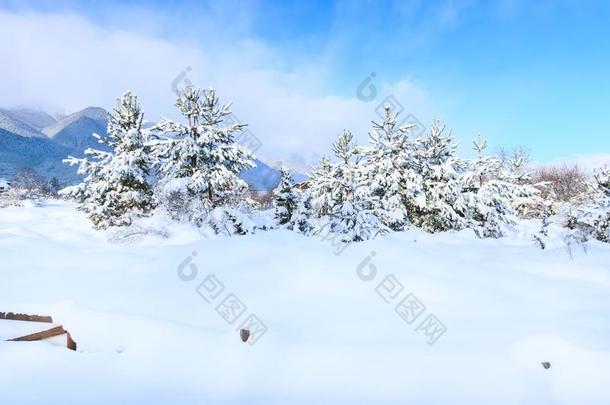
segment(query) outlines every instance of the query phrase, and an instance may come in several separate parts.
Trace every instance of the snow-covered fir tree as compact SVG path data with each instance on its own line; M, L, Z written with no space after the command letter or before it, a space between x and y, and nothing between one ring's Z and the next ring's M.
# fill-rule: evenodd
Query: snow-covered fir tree
M115 224L115 219L118 213L114 212L111 208L114 204L109 197L113 189L112 185L107 181L109 171L107 168L113 155L109 152L91 148L84 150L85 157L81 159L70 156L62 161L71 165L78 165L77 174L85 176L82 182L76 185L67 187L60 191L60 195L74 199L79 203L78 209L85 212L93 224L94 228L99 229L103 229ZM101 142L101 137L97 134L92 135Z
M456 156L456 146L451 133L445 134L445 126L438 121L434 121L427 135L422 141L416 152L417 162L422 180L422 186L425 196L425 205L416 207L411 215L413 224L429 232L434 232L464 229L468 224L468 201L464 192L472 180L470 173L466 173L467 163Z
M510 184L494 180L490 180L477 189L475 193L467 194L470 198L469 201L468 228L473 229L478 236L484 238L488 237L497 238L504 236L508 227L515 225L515 217L514 212L511 207L510 192Z
M143 113L138 103L136 95L127 91L117 101L117 105L109 115L108 128L108 136L103 139L95 133L101 144L105 144L110 151L101 150L90 148L85 151L85 158L79 159L70 156L65 162L79 166L78 173L86 176L81 184L63 190L63 194L76 198L79 202L79 208L87 213L96 228L102 229L112 226L131 225L134 216L147 215L154 207L152 187L149 181L151 162L150 154L146 144L148 137L147 132L142 129Z
M486 171L491 167L490 162L491 157L485 155L485 151L487 147L487 141L482 138L479 133L473 141L473 150L477 153L477 157L473 165L475 179L479 188L483 185L486 179L491 174Z
M392 113L391 108L386 107L383 121L379 123L373 121L373 128L369 133L369 146L365 150L366 175L369 191L374 198L374 212L383 224L393 230L404 230L410 223L409 213L424 207L425 203L425 197L422 181L416 161L415 153L419 145L419 140L410 138L409 134L414 125L397 126L397 119L398 113Z
M288 228L303 234L308 235L314 230L314 226L312 216L313 212L311 192L307 189L302 191L297 191L298 201L295 209L293 212L289 222L287 225Z
M534 206L541 210L541 215L547 207L541 196L540 190L530 183L531 179L529 172L525 168L525 160L521 153L515 153L512 159L501 159L485 155L487 144L479 136L474 142L478 157L470 162L470 168L467 176L465 176L464 196L467 200L468 207L466 216L468 220L468 227L473 229L481 237L492 237L497 238L503 236L509 227L516 225L515 221L519 212L525 211L527 206L532 211Z
M330 213L332 206L332 169L330 161L327 156L323 156L318 166L314 167L311 172L309 177L310 193L312 208L312 213L314 217L319 218L327 215Z
M189 85L179 93L176 105L185 119L185 123L162 119L155 128L163 140L156 145L155 151L159 161L159 173L165 192L180 194L183 207L179 209L192 221L201 224L209 212L217 207L228 206L238 203L242 200L247 189L247 184L237 176L240 172L255 166L250 153L243 147L235 143L235 136L241 132L245 125L237 123L229 123L230 105L221 105L215 91L211 89L200 89ZM235 216L227 214L219 217L228 218Z
M362 162L362 155L360 150L354 142L352 133L345 130L331 147L338 162L331 165L329 187L331 191L329 197L331 207L326 221L322 222L323 228L318 231L338 234L340 239L345 242L359 241L371 239L387 231L375 215L373 202L375 197L371 196Z
M501 237L505 232L506 227L515 224L510 191L510 184L498 181L497 177L502 165L500 160L485 154L488 143L479 136L473 142L474 148L477 153L477 158L470 161L470 169L464 177L464 197L467 202L467 227L474 230L479 237Z
M521 217L541 217L545 211L550 208L550 201L547 201L543 198L541 189L549 185L543 183L533 184L532 175L531 171L527 167L527 157L524 151L517 150L500 168L497 175L498 179L511 185L509 192L513 207L517 215Z
M605 167L595 172L592 187L592 191L591 202L577 207L568 218L567 226L573 229L581 235L583 240L593 238L605 242L610 242L610 168Z
M115 174L114 178L118 184L118 191L121 195L122 206L129 211L138 215L147 215L154 207L154 202L152 186L149 179L152 162L148 143L149 133L141 127L144 115L138 103L137 96L131 92L127 92L118 99L117 105L109 116L108 131L111 146L114 150L111 167Z
M538 247L543 250L547 247L548 243L549 235L548 229L551 223L550 220L550 210L546 209L543 214L541 222L540 228L536 234L532 235L533 240Z
M289 223L297 207L299 200L299 196L294 186L294 180L289 170L282 166L280 169L280 178L279 183L276 188L272 191L273 199L274 213L277 224L282 225Z

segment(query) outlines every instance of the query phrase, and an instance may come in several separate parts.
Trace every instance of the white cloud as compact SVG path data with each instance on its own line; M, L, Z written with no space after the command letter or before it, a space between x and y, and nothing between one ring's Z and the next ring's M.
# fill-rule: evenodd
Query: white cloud
M248 123L252 132L264 143L259 153L272 159L291 159L311 163L312 158L329 151L329 144L342 129L349 128L364 142L377 105L385 96L392 94L412 113L427 124L431 118L431 103L423 89L407 81L392 83L373 82L379 93L372 102L363 102L354 97L358 83L354 83L354 95L342 97L326 93L321 87L319 77L326 74L323 66L302 66L289 72L276 68L283 65L282 56L265 43L247 38L219 43L195 44L191 42L171 41L124 30L102 28L79 16L70 14L14 13L0 11L0 51L3 55L0 82L0 106L27 105L53 111L70 112L92 105L109 108L117 96L128 89L138 93L149 120L156 120L160 114L175 116L172 82L188 80L197 85L217 88L221 99L234 101L234 111L241 120Z
M15 14L0 12L0 50L3 56L0 101L3 105L19 104L36 105L46 109L58 108L71 111L93 104L107 107L124 90L131 89L139 93L142 99L167 100L170 93L170 82L187 64L200 63L204 58L203 53L194 47L141 36L123 31L108 31L98 27L77 16L72 15L27 13ZM154 102L151 107L155 111L162 104Z
M535 164L538 166L553 166L565 164L572 165L570 164L575 164L590 173L605 166L610 166L610 153L596 153L592 154L576 154L548 162Z

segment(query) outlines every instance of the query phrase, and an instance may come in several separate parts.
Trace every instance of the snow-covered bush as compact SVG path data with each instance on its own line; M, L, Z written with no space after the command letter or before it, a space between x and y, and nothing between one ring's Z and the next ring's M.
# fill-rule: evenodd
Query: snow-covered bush
M33 169L26 167L17 170L10 184L10 189L0 192L0 207L17 206L23 206L25 201L30 201L34 204L39 204L41 201L55 196L51 188L50 183Z
M159 209L164 210L170 218L176 221L188 221L195 215L195 211L199 208L196 200L192 198L187 188L187 183L186 179L171 179L169 180L163 180L158 183L155 188L155 196L159 204Z
M147 238L154 237L165 239L169 238L170 235L168 231L160 227L148 226L137 224L133 224L129 226L112 228L112 230L109 234L109 241L116 244L131 243L138 242Z
M80 209L87 213L95 228L102 229L113 226L131 225L134 216L148 215L154 207L152 187L149 181L151 162L149 150L146 146L148 135L142 128L143 113L134 94L126 91L117 101L117 105L109 116L108 129L108 138L102 139L99 135L94 134L101 144L107 145L110 151L104 151L90 148L85 151L86 157L81 159L70 157L63 161L72 165L79 165L78 173L86 176L80 184L63 189L61 194L77 199Z
M24 206L23 201L27 200L27 196L20 190L15 188L12 188L7 191L0 193L0 208L8 207L13 206Z
M171 184L171 180L180 180L181 191L186 194L179 197L186 210L186 214L193 223L203 223L211 211L217 208L234 204L245 198L247 184L237 176L242 171L255 166L250 153L243 147L235 143L235 136L243 130L244 124L226 124L225 120L231 114L230 105L221 105L215 91L210 89L200 89L190 86L179 93L176 105L186 120L186 124L162 118L155 128L161 140L155 144L155 155L158 160L160 180ZM214 217L231 218L232 212L221 215L217 212ZM173 203L170 212L178 207Z
M244 235L254 233L257 228L257 224L256 223L245 210L241 209L223 206L224 207L217 207L206 214L205 218L201 218L203 223L198 225L202 226L206 225L213 229L215 233L227 236L236 235Z
M193 198L187 187L188 179L174 179L160 183L156 190L157 196L164 202L159 208L166 212L171 220L182 222L192 222L199 227L213 230L215 234L228 235L241 235L254 233L256 229L266 227L257 225L253 218L256 214L253 209L255 205L254 202L246 199L240 203L235 203L230 206L220 206L210 210L203 206L200 199Z
M46 179L33 169L28 167L18 169L14 176L11 183L11 190L15 190L20 199L30 199L34 200L48 198L52 195L50 184Z

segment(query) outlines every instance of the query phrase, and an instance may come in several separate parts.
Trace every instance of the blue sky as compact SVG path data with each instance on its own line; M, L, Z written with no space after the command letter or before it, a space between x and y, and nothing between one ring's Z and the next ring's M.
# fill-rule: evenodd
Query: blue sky
M267 144L270 157L281 159L294 149L303 151L303 155L318 156L344 125L360 133L360 141L365 142L368 123L375 118L375 106L391 93L405 106L405 113L412 113L427 125L432 118L441 118L453 132L467 154L470 141L479 131L493 147L527 145L536 160L547 161L578 155L610 153L610 135L605 122L610 101L610 1L503 1L350 1L328 2L324 1L158 2L0 1L0 8L10 17L16 15L44 25L47 18L73 17L91 33L92 41L103 41L102 36L134 35L139 40L157 44L163 52L165 43L177 47L182 65L192 67L193 82L226 90L236 107ZM357 86L374 71L373 85L379 90L374 101L366 103L355 99ZM290 105L311 121L322 115L320 126L311 125L286 110ZM243 92L278 98L275 103L258 104ZM155 82L152 71L149 85L137 76L144 95ZM89 101L84 97L78 101L86 104L101 103L102 92ZM227 73L239 78L240 87L233 88ZM78 107L63 100L55 107L67 109ZM289 117L274 124L267 123L269 117ZM165 71L155 80L172 80ZM162 108L151 102L149 109L156 113ZM37 101L33 94L19 102ZM51 99L38 103L48 109ZM316 111L316 104L332 113ZM112 58L112 50L99 57ZM153 45L147 52L157 52Z

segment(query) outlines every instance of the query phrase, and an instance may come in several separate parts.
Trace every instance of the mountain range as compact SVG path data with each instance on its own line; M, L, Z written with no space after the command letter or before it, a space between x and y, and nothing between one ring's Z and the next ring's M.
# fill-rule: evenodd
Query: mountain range
M108 112L102 108L96 107L89 107L75 113L58 118L39 110L23 109L0 109L0 177L11 179L21 168L31 168L47 179L54 177L66 184L74 184L82 179L76 172L76 167L71 167L61 162L69 155L79 157L84 156L84 150L90 147L103 147L93 135L94 132L102 136L106 135ZM272 189L279 183L279 171L259 159L255 159L256 167L239 174L252 190L267 191ZM302 181L307 177L294 172L295 181Z

